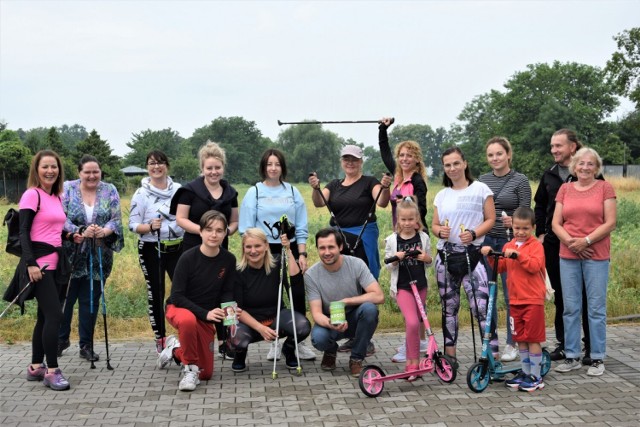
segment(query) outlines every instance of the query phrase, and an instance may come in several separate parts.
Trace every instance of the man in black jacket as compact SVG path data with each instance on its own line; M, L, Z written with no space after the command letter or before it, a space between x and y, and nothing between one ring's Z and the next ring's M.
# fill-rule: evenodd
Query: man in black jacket
M558 191L562 184L575 181L576 177L570 174L568 167L572 157L582 146L575 132L567 129L560 129L553 134L550 145L555 164L544 172L534 198L535 203L536 235L543 244L545 255L547 272L552 286L555 292L555 333L558 344L551 354L551 360L564 360L564 329L563 314L564 308L559 266L559 258L560 242L557 236L553 233L551 225L556 204L555 199ZM584 334L585 353L582 364L591 365L589 330L587 314L586 293L583 285L583 299L582 322Z

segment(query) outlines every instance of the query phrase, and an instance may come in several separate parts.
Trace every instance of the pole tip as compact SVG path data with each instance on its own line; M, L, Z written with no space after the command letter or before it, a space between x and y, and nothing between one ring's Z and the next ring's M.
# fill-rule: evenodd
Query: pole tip
M282 126L283 123L279 120L277 120L278 125L281 126Z

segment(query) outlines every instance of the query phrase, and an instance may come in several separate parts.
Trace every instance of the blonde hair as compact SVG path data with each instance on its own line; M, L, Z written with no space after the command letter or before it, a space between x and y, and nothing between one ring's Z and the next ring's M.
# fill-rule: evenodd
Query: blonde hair
M224 150L218 143L208 140L199 150L198 155L200 162L200 166L201 170L203 169L204 161L209 158L214 158L220 160L224 167L226 163L226 155Z
M596 161L597 168L595 172L596 177L601 174L602 166L602 159L598 153L593 148L587 147L583 147L578 150L572 157L569 166L569 170L572 175L575 175L575 168L579 160L583 157L588 154L593 156Z
M263 260L263 266L267 275L270 274L271 270L276 267L276 261L271 253L266 234L261 230L257 228L249 228L243 233L241 244L241 257L237 265L237 271L244 271L248 265L248 261L244 249L244 245L247 239L252 238L260 241L266 245L266 249Z
M409 152L416 160L415 172L419 173L426 182L427 180L426 169L426 165L424 164L422 151L418 143L410 140L400 142L394 149L395 158L398 159L400 152L405 147ZM396 185L402 182L403 178L403 173L400 164L396 159L395 181Z
M420 227L422 229L426 228L422 221L420 214L420 211L418 206L417 201L415 196L405 196L401 202L397 203L396 216L399 217L399 210L412 210L415 212L417 223ZM396 232L399 232L399 220L396 224Z

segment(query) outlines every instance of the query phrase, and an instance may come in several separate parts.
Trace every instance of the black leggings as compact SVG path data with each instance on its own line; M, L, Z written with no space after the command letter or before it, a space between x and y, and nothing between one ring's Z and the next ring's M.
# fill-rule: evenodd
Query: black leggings
M164 276L167 272L172 281L177 262L182 252L178 250L174 252L161 252L161 261L159 264L157 242L146 242L139 240L138 247L139 261L145 280L147 288L148 308L148 312L150 323L156 339L160 339L166 336L165 315L164 309L165 299L165 283ZM162 278L160 275L160 268L162 268Z
M240 352L246 351L250 343L258 342L263 340L262 335L257 331L242 323L239 323L236 332L235 337L231 337L231 341L235 351ZM286 353L293 351L295 349L293 324L291 310L282 308L280 316L280 321L278 335L286 339L283 345L283 352ZM308 319L299 313L295 312L297 342L300 342L307 338L310 333L311 328ZM276 326L275 318L269 327L275 331Z
M294 308L296 312L306 316L306 303L305 286L294 286L292 290L292 296ZM278 262L277 268L281 269L279 261L281 256L282 246L281 244L273 244L269 244L272 255ZM296 260L299 258L299 253L297 244L294 242L291 246L291 250ZM288 276L285 276L284 284L288 292L289 287Z
M37 320L33 331L32 342L32 364L39 364L43 362L46 354L47 367L52 368L58 368L57 353L58 332L62 316L61 307L59 299L59 290L55 282L55 270L46 270L41 281L32 283L34 287L34 296L38 303L37 314Z

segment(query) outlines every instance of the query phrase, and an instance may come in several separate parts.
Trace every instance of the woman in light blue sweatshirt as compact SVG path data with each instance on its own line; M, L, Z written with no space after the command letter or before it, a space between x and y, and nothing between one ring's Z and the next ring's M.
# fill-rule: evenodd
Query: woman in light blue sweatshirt
M291 250L303 273L307 270L307 260L306 243L308 236L308 223L306 207L301 194L298 189L286 182L287 169L284 154L276 149L269 149L264 152L260 162L259 172L263 181L248 189L241 204L239 216L239 231L242 235L249 228L258 228L265 232L269 242L271 253L278 258L282 251L282 246L280 240L280 231L284 214L292 229L289 234L291 241ZM296 311L306 316L306 304L304 287L293 287L293 304ZM299 358L306 360L313 360L317 355L303 342L299 344ZM279 350L273 346L268 356L269 361L279 356Z

